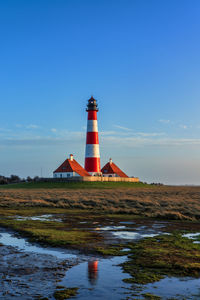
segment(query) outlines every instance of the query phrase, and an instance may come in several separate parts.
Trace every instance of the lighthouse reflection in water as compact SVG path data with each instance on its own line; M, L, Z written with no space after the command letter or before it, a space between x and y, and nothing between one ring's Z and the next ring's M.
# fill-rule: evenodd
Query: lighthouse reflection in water
M88 262L88 279L91 284L94 285L97 283L98 275L98 260L94 259L93 259L89 261Z

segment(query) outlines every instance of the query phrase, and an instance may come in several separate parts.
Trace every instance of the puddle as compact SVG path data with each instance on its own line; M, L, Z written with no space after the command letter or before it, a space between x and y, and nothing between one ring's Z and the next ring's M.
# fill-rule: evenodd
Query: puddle
M99 231L107 231L115 237L117 238L124 239L136 240L148 237L153 237L158 235L161 234L161 232L159 230L160 228L165 227L163 224L156 223L148 225L144 225L136 227L131 227L125 226L128 225L135 224L135 222L122 222L126 224L126 225L112 226L107 226L94 228L94 230ZM165 233L163 232L162 232L163 235ZM120 224L122 223L121 221Z
M14 234L1 229L0 236L0 243L3 244L0 248L0 258L1 262L0 269L1 273L0 278L0 299L8 300L15 299L23 300L42 299L46 297L50 300L54 299L53 294L58 283L60 281L64 278L67 270L87 258L80 255L76 255L67 251L68 250L45 248L35 245L33 245L22 238L16 237Z
M60 259L68 259L75 258L78 256L75 254L71 253L68 251L64 249L60 249L46 248L35 245L33 245L22 238L19 238L8 232L1 232L0 235L0 243L7 246L17 247L18 249L23 251L36 253L39 254L45 254L52 255Z
M144 230L148 230L148 227L146 226L141 226L137 228L135 228L135 230L140 231Z
M173 277L169 278L170 277L166 277L158 282L150 284L147 284L145 288L143 289L142 294L145 293L150 293L155 294L163 299L167 299L171 298L176 299L181 299L181 300L185 299L189 300L190 299L200 299L200 279L186 278L181 279Z
M196 237L200 237L200 233L186 233L188 234L183 234L183 237L186 237L195 241L192 242L195 244L200 244L200 241L195 240Z
M36 216L27 217L19 216L14 217L15 219L20 221L27 220L42 221L51 221L62 222L62 219L58 218L55 217L55 215L47 214L44 215Z
M104 227L100 227L99 230L104 230L102 231L106 230L104 231L109 230L107 231L111 230L115 230L128 228L125 226L106 226Z
M194 239L199 236L200 236L200 233L186 233L188 234L183 234L183 237L186 237L190 239Z
M79 293L76 297L76 299L86 300L103 299L125 299L125 293L130 286L129 284L123 282L122 280L129 277L129 275L122 272L121 267L117 265L126 261L126 257L113 257L115 258L107 259L95 260L95 257L92 261L82 263L74 267L67 272L66 275L61 284L70 287L79 285Z
M161 233L150 233L144 234L136 232L126 231L120 231L116 232L112 232L113 235L119 238L124 239L133 239L135 240L144 238L149 237L153 237L160 234Z
M160 223L154 223L152 226L152 228L154 228L158 229L166 227L166 224Z

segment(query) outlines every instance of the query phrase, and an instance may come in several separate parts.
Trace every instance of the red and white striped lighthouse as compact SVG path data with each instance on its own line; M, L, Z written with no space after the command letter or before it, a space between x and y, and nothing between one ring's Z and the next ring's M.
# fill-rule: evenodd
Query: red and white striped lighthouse
M92 96L88 101L87 107L86 111L88 112L87 131L86 143L85 162L85 169L89 174L93 176L97 176L101 175L100 158L99 146L98 131L97 117L98 107L97 102Z

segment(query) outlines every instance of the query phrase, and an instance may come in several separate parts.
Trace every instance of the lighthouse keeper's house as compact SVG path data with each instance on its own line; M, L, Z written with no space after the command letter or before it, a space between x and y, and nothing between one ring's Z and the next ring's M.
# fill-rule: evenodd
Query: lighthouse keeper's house
M53 177L56 178L66 178L78 176L90 176L90 174L74 159L72 154L70 154L70 158L65 160L53 173Z
M109 161L101 170L103 178L104 177L119 177L128 178L128 177L117 165L113 163L111 157Z

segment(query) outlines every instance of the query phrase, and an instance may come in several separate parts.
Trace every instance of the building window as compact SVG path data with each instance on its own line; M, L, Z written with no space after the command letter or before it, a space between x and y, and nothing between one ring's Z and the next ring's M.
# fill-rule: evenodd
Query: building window
M60 178L62 178L62 174L60 174Z
M109 177L112 177L112 175L109 175Z
M54 174L55 179L57 176L57 174Z
M67 174L67 177L70 177L70 174Z

